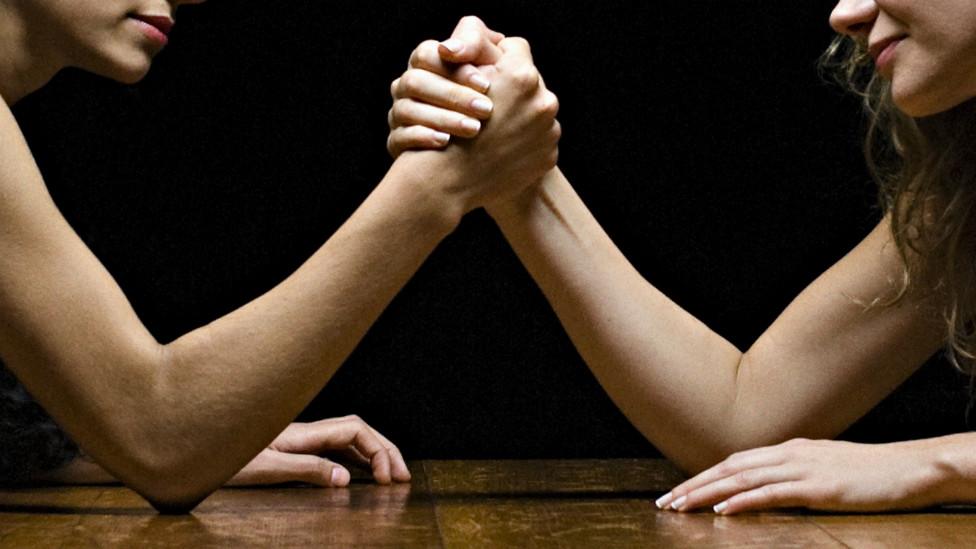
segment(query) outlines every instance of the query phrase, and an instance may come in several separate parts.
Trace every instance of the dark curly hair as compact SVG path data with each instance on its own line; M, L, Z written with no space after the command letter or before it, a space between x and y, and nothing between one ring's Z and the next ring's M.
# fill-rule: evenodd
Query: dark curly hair
M31 396L15 376L0 362L0 484L10 484L28 482L41 473L59 468L79 455L78 447Z

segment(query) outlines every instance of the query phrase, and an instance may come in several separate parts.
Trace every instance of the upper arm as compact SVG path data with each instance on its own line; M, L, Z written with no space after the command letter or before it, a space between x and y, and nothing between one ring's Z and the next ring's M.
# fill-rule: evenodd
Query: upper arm
M26 143L8 107L0 101L0 357L59 424L96 457L115 452L123 456L132 445L125 435L126 421L137 421L132 412L145 397L144 385L135 389L159 363L159 346L139 320L117 284L62 217L50 197Z
M760 444L796 437L834 437L866 412L899 385L945 342L944 324L940 320L940 295L913 290L892 306L883 303L897 293L904 271L904 264L892 240L889 222L886 217L848 254L819 277L796 298L743 356L737 375L737 392L732 415L735 429Z

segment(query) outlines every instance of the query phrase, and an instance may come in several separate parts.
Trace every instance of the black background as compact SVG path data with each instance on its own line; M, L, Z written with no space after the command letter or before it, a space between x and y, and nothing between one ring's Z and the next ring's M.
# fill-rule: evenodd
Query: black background
M131 88L70 70L16 108L54 197L64 214L118 280L147 326L166 342L258 296L293 271L351 214L389 167L385 144L389 82L403 71L409 52L424 38L446 38L461 15L477 14L503 33L528 37L546 82L562 99L561 167L609 233L648 280L744 350L803 287L862 238L880 217L860 152L861 123L857 102L819 78L815 61L833 36L826 22L833 2L761 0L607 1L572 6L560 1L269 2L217 0L182 9L170 44L144 82ZM398 443L409 457L597 457L655 455L655 451L612 405L575 351L543 298L485 214L476 211L435 251L302 418L357 413ZM879 440L935 435L965 428L966 380L937 358L846 435L857 440Z

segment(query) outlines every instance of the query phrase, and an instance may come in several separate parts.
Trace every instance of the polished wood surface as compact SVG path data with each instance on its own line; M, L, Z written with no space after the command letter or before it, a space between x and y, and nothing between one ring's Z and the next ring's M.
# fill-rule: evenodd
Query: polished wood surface
M708 513L677 514L657 511L652 501L682 479L665 460L420 461L411 463L412 484L380 487L359 475L348 489L323 489L305 486L220 490L201 504L190 516L160 516L134 493L120 486L31 488L0 490L0 547L368 547L785 547L971 547L976 541L976 515L972 509L958 508L905 514L861 515L782 512L721 517Z

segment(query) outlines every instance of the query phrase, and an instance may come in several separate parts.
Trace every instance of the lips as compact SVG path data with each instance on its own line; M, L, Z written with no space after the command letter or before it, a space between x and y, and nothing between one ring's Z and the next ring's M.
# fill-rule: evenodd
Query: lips
M129 17L141 21L157 29L164 35L168 36L170 33L174 25L174 21L168 16L157 16L149 15L133 14Z
M892 45L902 40L908 36L906 35L901 35L887 38L879 41L869 46L869 54L875 61L877 63L882 54Z

